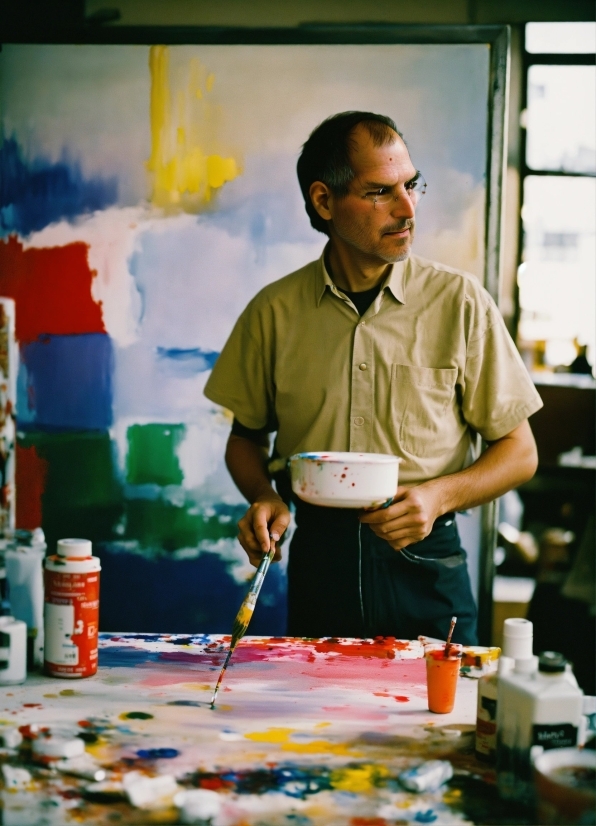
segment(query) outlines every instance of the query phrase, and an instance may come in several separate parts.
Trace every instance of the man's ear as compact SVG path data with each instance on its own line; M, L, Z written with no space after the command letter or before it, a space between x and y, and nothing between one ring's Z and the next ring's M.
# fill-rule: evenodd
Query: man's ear
M332 218L329 208L329 199L331 195L330 189L322 181L316 181L311 184L309 191L310 197L313 205L318 214L323 220L328 221Z

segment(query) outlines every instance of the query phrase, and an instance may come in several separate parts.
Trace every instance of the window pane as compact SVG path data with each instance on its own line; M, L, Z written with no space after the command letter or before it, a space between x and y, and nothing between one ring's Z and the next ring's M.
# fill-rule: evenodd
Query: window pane
M521 340L552 342L551 352L561 354L560 363L571 362L574 352L572 345L575 340L589 346L589 360L594 363L596 292L595 288L596 252L595 228L596 224L596 179L528 176L525 181L523 215L524 237L524 263L520 266L518 278L521 314L519 334Z
M542 22L540 23L529 23L526 27L526 51L533 53L594 53L596 49L596 23L590 22Z
M527 163L533 169L558 170L573 172L596 172L596 123L595 112L596 86L596 67L580 66L532 65L529 70L528 79L527 141Z

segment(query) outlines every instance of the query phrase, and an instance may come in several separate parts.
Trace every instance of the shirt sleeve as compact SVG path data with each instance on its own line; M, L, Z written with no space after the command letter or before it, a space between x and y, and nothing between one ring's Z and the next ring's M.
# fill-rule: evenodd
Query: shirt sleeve
M270 432L276 430L270 349L264 333L262 320L251 302L240 316L214 366L210 376L205 386L204 393L209 399L232 411L236 419L245 427L254 430L266 430Z
M472 313L473 317L468 345L463 389L462 412L466 422L487 441L493 441L506 435L544 405L506 328L503 319L492 298L486 293L477 297Z

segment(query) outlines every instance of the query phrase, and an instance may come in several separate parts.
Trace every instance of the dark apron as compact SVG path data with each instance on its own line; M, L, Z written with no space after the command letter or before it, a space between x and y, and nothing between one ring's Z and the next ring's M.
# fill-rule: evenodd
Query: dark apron
M415 639L420 635L446 639L452 615L458 618L452 641L467 644L477 644L476 611L467 568L465 551L461 547L454 514L447 514L437 519L430 536L400 551L393 550L385 540L378 538L368 526L359 522L357 510L314 507L300 501L296 508L297 527L290 546L288 569L288 635L312 637L330 636L357 637L391 636L404 639Z

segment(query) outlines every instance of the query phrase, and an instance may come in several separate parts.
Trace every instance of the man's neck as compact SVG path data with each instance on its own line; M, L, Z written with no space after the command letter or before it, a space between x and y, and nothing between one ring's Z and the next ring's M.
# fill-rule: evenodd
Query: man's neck
M326 250L325 261L329 276L340 289L352 292L360 292L372 289L383 281L390 271L392 265L371 256L359 255L354 255L352 250L348 251L331 239Z

